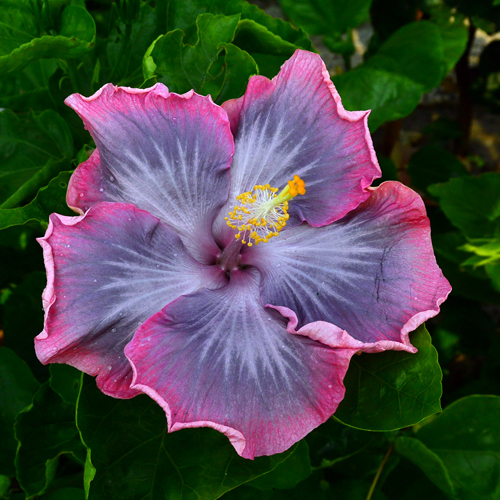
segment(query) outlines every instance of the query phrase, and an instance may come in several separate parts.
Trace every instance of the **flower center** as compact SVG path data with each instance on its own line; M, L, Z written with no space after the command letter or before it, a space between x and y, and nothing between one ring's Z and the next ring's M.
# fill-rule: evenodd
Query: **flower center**
M229 227L238 231L234 238L241 239L242 244L247 244L249 247L253 245L252 240L256 245L262 242L267 242L281 231L289 218L288 211L288 201L296 196L305 194L305 182L296 174L293 179L289 181L283 190L277 195L278 188L272 187L268 184L264 185L255 185L252 191L245 192L237 196L236 200L240 203L225 218Z

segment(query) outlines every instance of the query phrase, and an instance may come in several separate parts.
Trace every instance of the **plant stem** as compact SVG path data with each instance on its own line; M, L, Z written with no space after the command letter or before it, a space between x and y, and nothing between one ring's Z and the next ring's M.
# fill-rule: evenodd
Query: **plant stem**
M389 449L385 455L378 469L367 496L365 500L371 500L371 498L375 490L378 481L384 468L387 461L394 449L394 443Z

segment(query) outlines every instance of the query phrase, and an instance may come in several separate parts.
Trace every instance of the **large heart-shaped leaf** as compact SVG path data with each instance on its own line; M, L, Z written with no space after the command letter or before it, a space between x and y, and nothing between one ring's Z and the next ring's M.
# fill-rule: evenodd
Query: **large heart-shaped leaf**
M427 92L439 84L442 78L444 55L443 43L438 26L428 21L421 21L405 25L388 38L381 46L375 55L364 64L370 67L387 71L405 76L423 87L423 91Z
M64 402L60 396L52 390L47 382L41 386L34 398L32 405L17 417L15 427L16 437L20 444L15 461L18 481L28 497L42 494L46 489L55 475L59 456L65 453L70 453L83 464L85 457L85 450L81 443L75 421L75 405Z
M347 425L366 430L387 431L410 426L441 410L440 401L442 390L441 382L442 374L438 361L437 353L431 342L430 336L425 327L421 326L411 334L411 342L418 350L416 354L400 351L388 351L376 354L363 354L353 357L344 381L346 388L346 394L334 416Z
M45 35L40 33L36 17L29 2L25 0L19 0L15 2L10 0L1 0L0 5L0 37L3 41L0 45L0 72L8 72L22 69L33 60L47 58L58 58L62 59L77 57L92 49L95 37L95 24L91 15L82 7L75 5L68 5L62 13L60 34L56 35Z
M359 110L371 110L369 121L370 131L374 131L383 123L405 117L415 109L419 102L423 91L422 86L405 76L378 69L371 68L366 66L362 66L334 77L333 81L342 98L342 102L345 108L352 111Z
M57 113L51 110L45 111L38 115L31 115L24 119L19 118L9 110L2 110L0 114L0 156L2 160L0 167L0 208L13 208L35 194L40 187L44 186L65 167L69 169L69 163L73 154L73 141L68 125Z
M428 189L431 194L439 199L441 208L453 224L471 238L481 238L494 236L500 227L500 173L485 173L478 177L469 176L452 179L445 183L432 185Z
M493 500L500 497L500 397L474 395L459 400L447 407L443 413L417 431L415 438L401 437L396 442L396 449L415 464L444 492L451 498L455 497L461 500Z
M239 457L225 436L212 429L206 428L188 429L168 434L165 413L155 402L143 394L130 400L118 400L103 395L90 377L85 377L78 403L77 420L82 438L88 449L91 462L85 466L89 475L95 467L95 476L90 483L89 496L91 500L106 500L113 497L128 500L146 498L150 500L179 499L215 499L234 488L272 470L292 453L295 449L270 457L261 457L251 461Z
M368 18L370 7L372 0L338 0L334 1L328 0L280 0L280 3L288 17L293 21L295 25L303 28L308 33L312 35L327 35L333 33L337 33L341 34L345 32L349 29L357 27Z
M155 76L157 80L167 85L171 91L182 93L192 89L203 94L210 93L210 84L220 76L220 70L212 70L222 49L221 44L229 43L233 40L239 20L239 15L230 16L206 14L202 14L197 18L198 40L194 46L184 43L184 32L180 30L174 30L156 39L146 52L143 63L143 69L145 81Z
M11 476L15 475L14 461L17 445L14 435L14 424L16 416L26 407L30 405L33 397L40 385L33 376L27 365L12 351L5 347L0 347L0 474Z
M15 225L20 225L32 220L36 220L46 227L49 215L54 212L65 215L76 215L67 207L66 200L66 193L69 180L72 172L61 172L58 176L51 180L48 186L41 188L34 200L27 205L18 208L6 209L0 209L0 230Z

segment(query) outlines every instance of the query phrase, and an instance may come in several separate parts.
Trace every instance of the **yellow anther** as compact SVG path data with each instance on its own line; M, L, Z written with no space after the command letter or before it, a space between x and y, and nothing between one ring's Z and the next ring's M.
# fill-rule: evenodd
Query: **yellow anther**
M253 186L253 190L239 194L235 199L240 203L225 219L229 227L239 231L235 236L236 240L241 238L242 243L250 246L263 242L267 242L273 237L278 236L279 232L286 226L286 222L289 218L288 209L288 201L299 195L305 194L305 182L296 174L292 180L288 181L284 189L277 194L278 188L271 187L269 184ZM235 226L235 222L240 223Z
M306 191L305 190L305 184L303 180L298 176L296 175L294 175L294 182L298 192L300 195L304 195Z

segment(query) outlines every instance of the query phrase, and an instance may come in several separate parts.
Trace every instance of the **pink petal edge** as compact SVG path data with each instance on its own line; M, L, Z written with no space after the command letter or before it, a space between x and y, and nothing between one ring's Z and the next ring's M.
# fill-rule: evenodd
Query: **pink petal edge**
M129 361L133 371L133 378L130 388L143 392L149 396L165 411L169 433L187 428L210 427L225 435L235 449L238 454L244 458L248 458L253 459L253 457L245 457L244 452L246 445L246 440L242 433L233 428L210 421L199 421L183 423L178 422L171 426L171 412L170 407L166 400L158 394L155 390L144 384L136 384L137 375L137 371L136 367L130 358L126 355Z
M53 232L53 222L49 217L49 225L44 236L40 238L36 238L37 242L42 246L44 260L47 276L47 284L42 294L42 301L44 312L44 327L41 333L36 336L34 340L35 351L38 359L44 365L49 364L51 357L57 352L52 352L42 348L39 342L50 337L47 329L47 325L49 310L56 300L56 295L54 290L55 272L54 259L52 249L50 245L47 241ZM100 372L96 372L91 370L86 370L82 365L65 362L69 365L89 375L96 377L96 382L99 389L105 394L112 397L117 397L117 393L107 392L100 382ZM73 226L85 218L86 214L78 216L65 216L55 213L54 214L65 226ZM123 398L127 399L139 394L132 390L122 394Z
M48 333L46 330L46 324L49 310L56 299L54 288L55 273L54 266L54 259L52 249L50 245L47 241L53 232L53 222L49 217L49 225L44 236L35 240L42 246L43 252L44 262L47 274L47 284L42 294L42 300L44 312L44 328L42 332L35 337L35 348L38 357L43 364L47 364L48 357L37 351L37 340L42 340L48 337ZM65 216L58 214L54 214L65 226L71 226L76 224L82 220L86 215L74 216Z
M418 350L410 343L409 334L429 319L437 315L440 310L440 306L447 298L451 291L451 287L446 296L442 297L437 301L435 309L420 312L416 314L408 320L401 330L401 342L389 341L387 340L370 343L364 343L355 339L346 331L331 323L320 321L308 323L297 331L298 320L295 312L288 308L283 306L276 306L269 304L265 306L276 310L289 320L287 327L287 331L292 334L296 334L306 336L313 340L318 341L330 347L338 349L354 349L360 352L374 353L381 352L388 350L405 351L415 354Z
M77 213L84 214L84 211L78 205L79 198L78 195L81 191L78 187L79 182L83 182L85 186L85 179L89 177L92 173L96 172L100 164L100 157L99 152L96 147L87 160L81 163L75 170L71 176L69 181L66 196L66 202L69 207L70 208Z
M143 89L120 86L116 86L111 83L107 83L95 92L92 96L86 97L78 93L70 94L63 102L77 112L85 123L85 127L87 130L87 123L84 117L78 112L80 101L91 102L98 99L102 93L107 92L119 93L122 92L134 95L148 94L159 95L166 98L172 95L188 100L194 95L195 95L209 101L210 103L215 104L212 99L211 95L204 96L200 94L198 94L192 89L183 94L174 93L169 91L168 87L161 83L157 83L151 87Z

